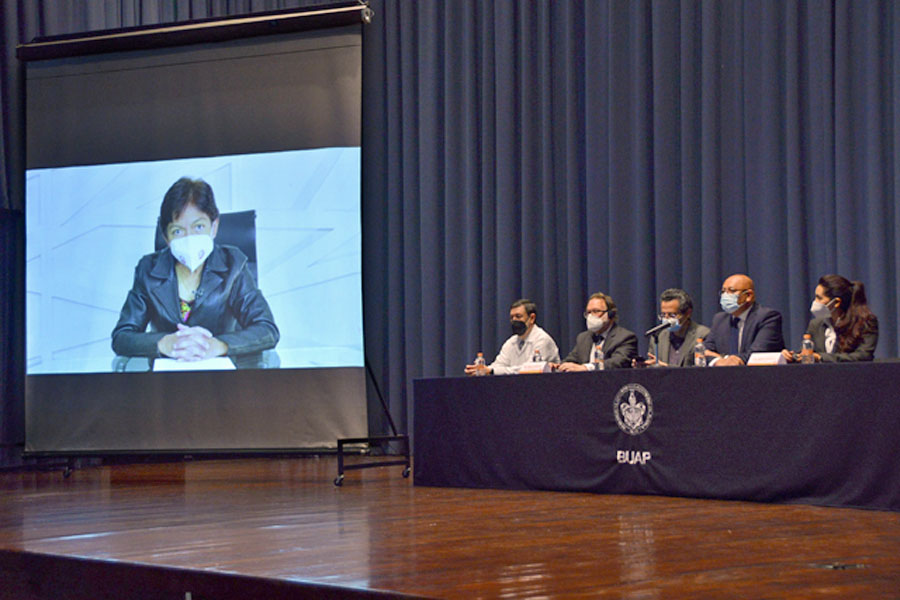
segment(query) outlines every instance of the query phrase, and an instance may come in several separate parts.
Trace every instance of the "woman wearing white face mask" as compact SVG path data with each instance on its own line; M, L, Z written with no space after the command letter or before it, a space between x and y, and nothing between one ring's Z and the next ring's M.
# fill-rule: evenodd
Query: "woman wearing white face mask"
M226 355L243 364L253 365L252 357L276 345L280 335L268 305L247 266L247 257L236 247L218 245L213 241L218 230L219 216L212 190L206 182L185 177L178 180L166 193L161 207L159 225L167 243L166 248L142 258L135 270L133 287L129 292L112 335L112 349L120 356L169 357L184 361L194 361Z
M838 362L869 361L873 360L878 338L878 319L868 308L864 286L860 281L852 282L841 276L832 274L821 277L815 290L815 296L810 309L813 316L807 331L813 340L814 348L814 358L816 362ZM787 349L782 353L789 362L797 361L797 357Z

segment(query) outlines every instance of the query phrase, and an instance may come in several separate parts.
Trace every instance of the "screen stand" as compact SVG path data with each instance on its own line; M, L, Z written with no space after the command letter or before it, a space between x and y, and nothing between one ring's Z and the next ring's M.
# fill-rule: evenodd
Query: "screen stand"
M334 486L342 486L345 471L368 468L404 465L402 476L407 479L410 474L410 451L409 436L405 434L398 434L394 421L376 380L368 359L364 359L366 370L375 388L382 409L387 418L392 435L354 438L342 438L337 440L338 474L334 481ZM344 446L356 444L380 444L400 441L402 459L357 463L350 465L344 465Z

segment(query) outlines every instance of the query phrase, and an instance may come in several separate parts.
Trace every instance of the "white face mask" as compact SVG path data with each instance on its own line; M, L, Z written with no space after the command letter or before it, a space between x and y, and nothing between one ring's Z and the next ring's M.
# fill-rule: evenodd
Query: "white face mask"
M822 304L814 300L811 305L810 311L815 318L830 318L831 312L827 304Z
M192 272L196 271L213 251L213 240L209 235L201 234L189 235L173 239L169 244L170 249L176 260L184 265Z
M600 317L590 314L586 318L586 325L588 330L594 333L604 328L608 322L608 318L606 314Z

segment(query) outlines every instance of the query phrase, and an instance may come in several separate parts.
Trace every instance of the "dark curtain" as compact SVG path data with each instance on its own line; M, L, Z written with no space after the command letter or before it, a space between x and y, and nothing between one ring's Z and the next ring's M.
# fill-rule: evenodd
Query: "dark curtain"
M539 321L566 353L583 325L581 314L587 296L598 289L611 294L619 306L621 324L640 333L653 323L660 291L681 286L695 297L695 318L708 324L717 308L717 291L726 275L744 271L754 278L759 301L783 311L788 344L799 345L817 277L830 271L863 281L882 328L878 356L897 356L899 218L894 186L898 171L897 59L900 55L900 4L889 1L659 1L520 2L372 0L376 16L364 35L364 284L366 353L401 429L411 430L411 379L458 374L479 349L492 357L508 334L508 303L524 295L539 303ZM6 114L14 65L9 44L41 35L201 18L300 5L286 2L109 2L100 3L18 3L4 3L4 184L0 206L18 208L10 150L20 116ZM372 420L373 434L386 431L385 422Z
M506 324L508 303L524 295L539 303L539 320L566 353L584 326L581 311L590 292L609 292L620 307L620 324L639 332L653 325L660 291L681 286L694 296L696 319L707 324L718 309L717 291L726 275L743 271L754 277L759 302L783 311L787 343L798 347L818 276L833 271L864 282L882 328L878 356L897 356L897 175L897 114L900 4L892 2L778 1L766 2L378 2L366 50L370 61L365 143L370 157L366 199L367 274L380 284L366 287L368 347L403 423L411 422L411 379L458 374L479 349L491 357L510 333Z

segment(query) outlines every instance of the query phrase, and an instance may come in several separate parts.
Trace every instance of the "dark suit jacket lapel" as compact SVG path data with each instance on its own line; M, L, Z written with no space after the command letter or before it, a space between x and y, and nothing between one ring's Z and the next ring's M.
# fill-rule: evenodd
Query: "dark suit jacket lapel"
M619 330L617 323L613 323L609 330L605 334L603 346L603 351L605 356L608 356L611 351L621 342L621 336L618 334Z
M150 281L148 281L148 291L154 299L156 307L163 318L172 323L180 323L180 312L178 302L177 280L174 271L174 259L169 249L165 248L159 252L156 260L150 272Z
M669 330L668 335L663 336L661 335L658 343L656 355L658 360L662 360L663 355L668 358L671 346L670 339L672 334Z
M207 300L213 296L212 292L222 286L228 274L229 269L225 262L225 253L221 250L219 246L215 246L205 265L194 306L194 310L200 308ZM217 301L222 301L220 296Z
M755 302L748 311L741 336L741 341L738 354L743 354L750 351L749 350L757 322L757 314L758 306Z
M603 349L604 355L608 354L609 350L613 348L615 344L615 334L616 326L614 322L604 334L603 341Z
M814 345L817 348L825 349L825 338L826 326L824 320L819 320L816 324L815 328L812 334Z

